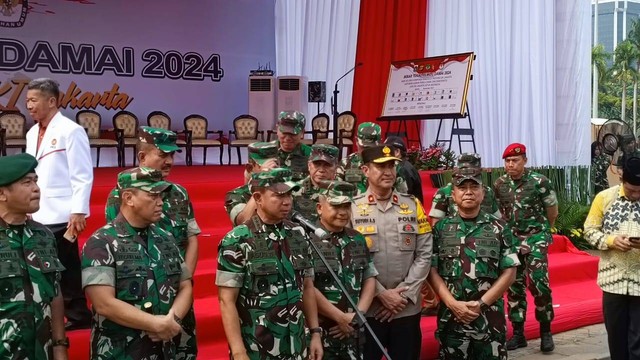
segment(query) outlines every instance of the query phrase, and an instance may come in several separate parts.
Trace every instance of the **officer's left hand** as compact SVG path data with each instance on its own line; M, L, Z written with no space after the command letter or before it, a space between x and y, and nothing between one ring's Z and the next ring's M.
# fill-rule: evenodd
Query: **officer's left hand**
M381 322L386 322L384 321L390 322L393 320L394 316L394 312L388 309L384 308L380 308L375 314L374 316L377 320Z
M86 225L86 221L85 214L70 214L70 219L68 223L67 228L73 228L75 231L75 235L77 236L78 235L85 229Z
M354 332L355 332L354 328L350 325L356 313L344 313L339 322L338 320L336 325L329 329L329 335L335 338L339 339L343 339L348 337L353 336Z
M320 334L316 333L315 333L311 335L311 341L309 349L309 355L308 359L311 360L321 360L323 356L323 349Z

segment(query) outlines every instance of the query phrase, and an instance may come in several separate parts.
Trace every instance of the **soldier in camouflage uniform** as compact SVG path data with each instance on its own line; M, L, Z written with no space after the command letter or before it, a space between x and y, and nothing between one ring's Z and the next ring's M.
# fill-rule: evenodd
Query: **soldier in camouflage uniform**
M278 161L277 156L278 152L278 148L276 144L272 142L255 142L248 146L249 161L245 173L245 184L235 188L226 193L224 206L234 226L241 224L255 214L256 204L252 197L249 188L249 182L253 174L278 167Z
M504 315L503 294L515 279L516 268L519 264L516 247L510 227L502 220L482 211L481 204L484 191L482 184L481 168L477 167L460 167L454 170L452 200L457 206L457 211L438 221L433 230L433 253L429 281L440 297L444 305L439 308L436 335L440 345L440 359L507 359L506 338L506 321Z
M364 238L360 233L346 226L350 223L351 211L351 202L356 190L354 185L346 182L334 181L321 191L319 198L318 212L320 216L320 225L330 234L330 238L321 240L314 236L312 238L334 271L361 312L366 313L374 297L376 271ZM319 258L315 258L315 275L314 284L317 290L317 299L320 325L323 329L324 360L358 360L362 358L358 335L364 336L363 332L358 333L354 324L358 322L354 310L337 285L326 267Z
M191 274L184 261L174 238L171 233L156 225L162 215L162 192L166 191L173 185L162 180L162 172L149 168L136 168L120 172L117 182L121 200L120 212L112 222L97 230L89 239L83 248L82 261L82 273L83 287L93 306L93 316L91 336L91 359L137 360L146 359L177 359L177 347L180 343L181 320L188 312L192 304L192 291Z
M310 175L298 183L299 189L292 193L294 210L298 211L306 218L314 222L318 219L318 214L316 210L319 195L322 189L323 182L334 180L336 175L336 171L338 164L338 148L332 145L322 144L313 144L311 153L308 164Z
M195 219L192 205L186 189L178 184L172 183L167 191L162 192L163 202L163 211L160 221L155 225L172 234L190 272L194 274L197 263L198 251L198 241L197 236L201 231ZM139 163L141 167L148 167L160 171L164 180L169 175L173 164L173 153L181 151L176 144L177 136L174 132L168 130L143 126L139 130L138 142L136 146ZM182 324L182 333L179 340L176 360L194 360L197 356L197 348L195 314L192 307L184 317ZM121 206L120 191L117 186L110 192L105 210L107 223L114 221L118 214Z
M301 142L304 135L304 131L306 122L304 114L297 111L284 111L279 114L277 125L277 135L278 139L272 142L278 147L278 157L280 166L291 170L293 175L291 179L298 181L303 179L310 174L308 172L307 162L311 151L311 147Z
M494 189L503 217L511 227L518 243L518 255L520 262L515 281L508 291L509 318L514 329L513 337L507 342L507 349L511 350L528 346L524 334L524 325L527 307L526 290L527 286L534 298L536 319L540 322L541 348L542 352L551 352L555 347L551 333L550 325L554 315L552 304L551 290L549 286L548 263L547 251L552 239L550 230L558 214L557 198L549 180L542 175L526 169L526 148L523 144L515 143L508 146L503 153L506 174L497 179L494 185Z
M376 295L367 314L368 322L393 359L402 359L406 360L419 359L422 340L420 325L420 313L422 301L420 290L429 272L432 242L428 220L420 201L411 195L399 193L393 189L396 177L395 162L399 159L393 156L393 146L371 146L362 151L363 171L368 180L368 188L366 192L354 198L352 206L352 227L364 235L378 273L376 284ZM365 359L380 360L382 353L368 336L369 345L365 348Z
M594 187L594 195L604 190L609 188L609 184L607 176L607 172L611 164L611 157L603 151L602 144L596 141L591 144L591 167L590 171L591 177L591 181Z
M236 227L221 240L218 249L218 270L216 276L223 325L230 349L231 358L235 360L289 359L302 360L307 358L307 345L309 345L309 359L318 360L322 357L321 330L318 326L317 310L313 282L313 264L309 238L300 226L286 219L292 207L291 191L298 187L291 179L291 170L282 168L278 168L254 174L250 183L250 189L257 204L256 213L243 224ZM305 319L311 333L311 341L307 344L305 333Z
M438 189L433 199L429 216L432 227L439 220L450 215L455 215L457 212L457 206L451 198L453 187L452 182ZM482 211L500 218L501 214L496 199L493 189L489 186L483 185L484 191L484 196L481 205ZM457 168L474 168L481 172L481 158L479 154L464 153L459 156L457 164Z
M357 138L357 151L351 154L346 158L342 160L341 165L338 169L337 174L338 179L349 182L356 185L359 194L366 192L368 184L363 172L361 168L363 164L362 160L361 153L365 148L379 145L381 141L381 126L372 122L365 122L358 125ZM399 192L406 193L408 189L406 182L402 177L396 177L396 181L394 188Z
M35 171L37 160L28 154L0 157L0 209L0 339L2 343L0 347L0 359L43 360L49 359L66 360L69 341L65 336L64 317L64 306L60 286L61 272L65 269L57 256L56 239L49 229L43 225L27 218L27 214L35 213L39 208L40 192Z

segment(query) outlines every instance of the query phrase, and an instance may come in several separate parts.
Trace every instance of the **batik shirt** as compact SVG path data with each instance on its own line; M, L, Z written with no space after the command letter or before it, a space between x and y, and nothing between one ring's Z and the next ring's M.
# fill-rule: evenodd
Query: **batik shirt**
M286 220L278 224L265 224L257 214L244 223L236 227L221 240L218 249L218 270L216 276L216 286L239 288L239 293L236 304L240 320L240 332L250 359L284 359L301 360L305 358L307 345L302 300L304 278L313 276L312 251L308 243L309 239L302 227Z
M0 338L2 342L0 349L0 359L24 359L31 360L52 359L51 316L51 302L58 295L61 272L65 269L57 257L56 238L46 227L34 221L29 220L23 225L8 225L0 218Z
M180 282L191 277L173 237L170 233L153 224L145 229L135 229L120 213L113 222L99 229L89 238L82 251L82 276L83 288L92 285L105 285L114 287L116 298L140 309L146 301L152 304L150 312L155 315L167 315L178 293ZM166 356L175 357L175 343L153 342L146 332L120 325L94 311L91 335L91 359L127 359L135 360Z

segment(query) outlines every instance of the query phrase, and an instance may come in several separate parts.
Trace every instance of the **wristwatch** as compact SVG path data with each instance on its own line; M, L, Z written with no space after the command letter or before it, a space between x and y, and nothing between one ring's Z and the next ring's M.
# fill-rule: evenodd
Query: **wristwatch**
M480 298L478 301L480 308L481 311L485 311L489 309L491 307L488 305Z
M323 331L324 330L320 327L314 327L316 328L311 328L310 330L310 334L318 333L318 334L322 335Z
M52 347L63 346L69 349L70 344L68 336L63 339L54 340L53 343Z
M177 323L181 326L183 325L182 323L182 319L176 315L174 313L174 321Z

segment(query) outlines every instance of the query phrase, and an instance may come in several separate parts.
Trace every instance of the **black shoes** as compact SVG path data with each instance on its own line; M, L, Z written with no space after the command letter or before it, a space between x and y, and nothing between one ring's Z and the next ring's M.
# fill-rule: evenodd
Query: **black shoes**
M551 332L541 332L541 341L540 350L544 353L552 352L555 348L555 345L552 336Z
M67 321L65 324L65 330L68 331L82 329L89 329L91 326L91 322L90 320L88 321L84 321L80 322L76 321Z
M507 350L514 350L520 348L527 347L527 343L523 330L514 330L513 336L507 341L506 346Z

